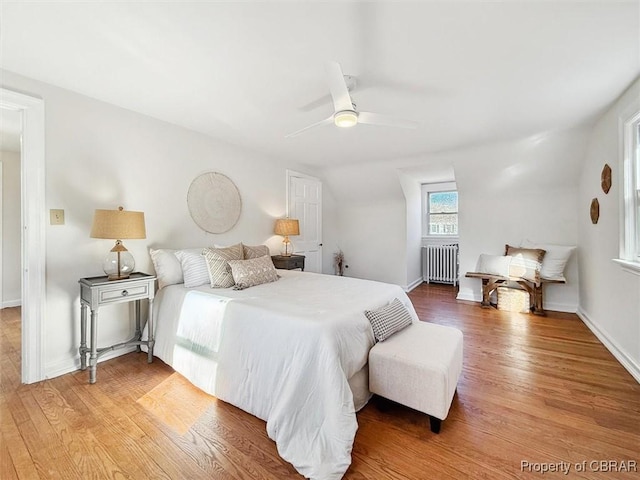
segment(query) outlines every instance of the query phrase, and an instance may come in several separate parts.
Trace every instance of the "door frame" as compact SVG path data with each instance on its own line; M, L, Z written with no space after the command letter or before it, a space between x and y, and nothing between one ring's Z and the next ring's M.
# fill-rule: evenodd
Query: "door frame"
M43 357L44 333L43 329L46 303L45 267L46 263L45 232L45 127L44 100L0 87L0 107L22 112L21 179L21 215L22 301L21 375L23 383L33 383L43 379Z
M3 239L3 162L0 158L0 239ZM0 243L0 309L2 309L4 304L3 289L3 252L2 243Z

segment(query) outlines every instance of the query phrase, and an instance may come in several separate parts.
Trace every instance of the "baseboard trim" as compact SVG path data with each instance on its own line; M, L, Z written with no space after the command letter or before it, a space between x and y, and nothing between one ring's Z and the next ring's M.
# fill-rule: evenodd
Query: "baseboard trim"
M545 310L561 312L568 313L577 313L578 307L574 304L569 304L549 302L545 301L544 306Z
M80 357L75 357L63 360L47 365L45 369L45 379L53 378L73 372L80 369ZM105 355L98 359L98 363L129 353L136 351L136 346L135 345L105 353ZM98 377L99 375L99 367L98 369Z
M480 294L475 294L471 291L469 291L459 290L458 294L456 298L458 300L462 300L476 302L480 303L482 300L482 295Z
M407 292L407 293L411 291L424 282L422 278L418 278L409 284L408 286L404 287L405 292Z
M576 313L583 322L602 343L627 371L640 383L640 365L629 356L625 352L608 334L597 326L585 311L580 308L578 308Z
M13 300L3 301L1 305L2 309L6 308L21 307L22 305L21 299L16 299L18 300Z

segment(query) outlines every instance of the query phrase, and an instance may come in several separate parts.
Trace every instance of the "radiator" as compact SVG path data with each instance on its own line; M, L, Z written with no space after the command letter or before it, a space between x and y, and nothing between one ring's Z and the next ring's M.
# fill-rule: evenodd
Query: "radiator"
M436 283L444 283L457 285L458 281L458 244L450 245L431 245L422 247L422 257L423 263L422 267L423 273L423 280L427 283L433 282Z

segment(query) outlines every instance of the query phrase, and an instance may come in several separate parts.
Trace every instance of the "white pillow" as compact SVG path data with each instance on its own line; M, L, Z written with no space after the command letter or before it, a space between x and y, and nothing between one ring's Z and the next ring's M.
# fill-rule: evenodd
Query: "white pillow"
M508 277L511 263L512 257L507 255L502 256L495 255L481 254L479 257L477 267L477 272L501 276Z
M175 252L175 255L181 264L184 281L184 286L187 288L197 287L209 283L209 275L205 259L202 255L203 248L198 249L180 250Z
M525 240L522 244L523 247L530 248L537 248L545 250L546 254L543 258L540 272L540 276L545 279L554 280L565 281L564 272L567 263L576 246L568 246L548 244L535 244L532 242Z
M149 249L150 254L154 268L158 281L159 288L161 289L168 285L183 283L183 274L181 265L175 254L175 250L171 249Z

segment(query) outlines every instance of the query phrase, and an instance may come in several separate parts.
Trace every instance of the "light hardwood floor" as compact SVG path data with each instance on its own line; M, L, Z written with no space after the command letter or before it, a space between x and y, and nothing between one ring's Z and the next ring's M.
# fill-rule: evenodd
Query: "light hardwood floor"
M430 432L428 419L423 414L374 398L358 415L359 428L354 445L353 461L345 479L460 479L567 478L638 479L640 472L604 472L599 460L617 461L616 468L640 464L640 385L632 378L575 315L551 313L547 318L482 309L476 304L456 301L452 287L422 284L410 296L422 320L460 328L464 333L464 368L451 409L439 435ZM19 309L1 310L0 361L0 478L5 479L290 479L301 478L290 465L280 459L262 421L191 387L158 359L148 366L145 355L132 353L99 364L98 383L89 386L87 372L77 372L32 385L19 384ZM522 472L522 462L545 464L570 463L570 474ZM585 461L586 471L578 473L575 466Z

